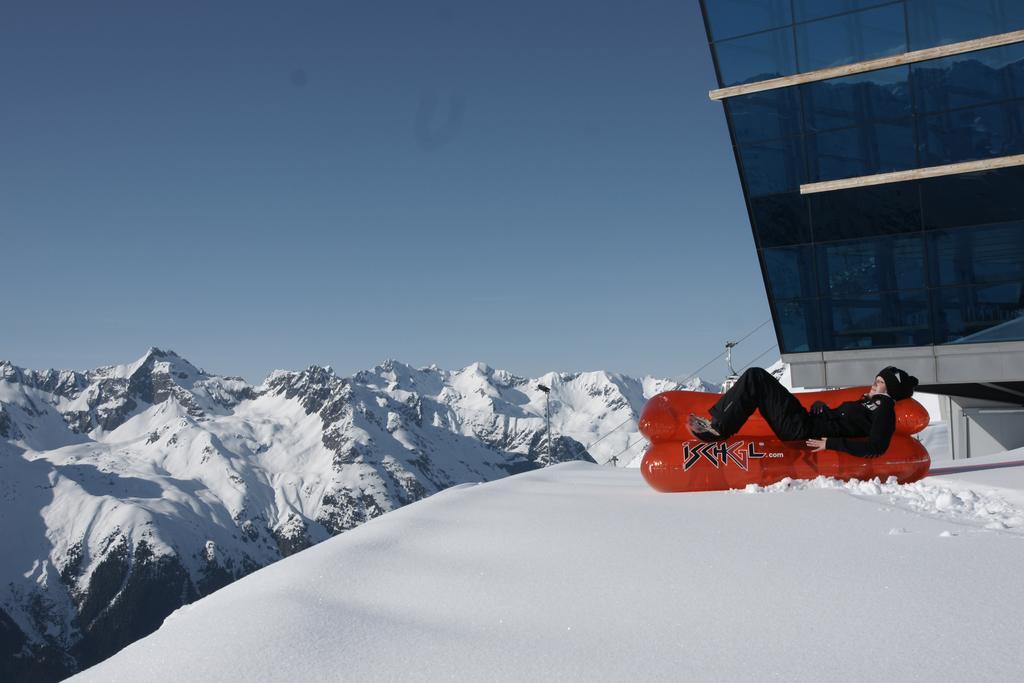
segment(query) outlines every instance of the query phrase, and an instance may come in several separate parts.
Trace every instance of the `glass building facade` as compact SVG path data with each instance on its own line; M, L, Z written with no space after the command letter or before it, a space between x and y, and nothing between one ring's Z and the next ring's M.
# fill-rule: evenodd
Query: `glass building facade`
M800 185L1024 155L1024 42L1013 43L848 75L722 98L780 345L783 354L1024 340L1024 165L804 194ZM1024 0L702 0L702 7L719 85L725 88L1024 30Z

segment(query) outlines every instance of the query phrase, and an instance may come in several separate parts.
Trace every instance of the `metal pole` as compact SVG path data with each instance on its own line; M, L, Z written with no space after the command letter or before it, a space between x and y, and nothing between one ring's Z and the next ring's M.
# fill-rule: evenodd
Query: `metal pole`
M552 436L550 422L550 393L546 393L546 425L548 440L548 458L549 462L553 462L552 455Z
M550 388L542 384L538 384L538 388L546 395L545 415L547 438L547 451L549 464L552 463L552 437L550 423Z

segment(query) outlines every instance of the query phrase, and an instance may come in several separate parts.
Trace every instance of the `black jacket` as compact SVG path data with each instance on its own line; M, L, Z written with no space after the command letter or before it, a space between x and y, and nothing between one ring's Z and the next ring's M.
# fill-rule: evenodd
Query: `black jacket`
M817 438L826 437L826 448L845 452L862 457L877 457L883 454L889 445L891 437L895 430L896 421L893 398L883 394L874 396L866 396L859 400L846 402L833 409L818 403L812 411L812 435Z

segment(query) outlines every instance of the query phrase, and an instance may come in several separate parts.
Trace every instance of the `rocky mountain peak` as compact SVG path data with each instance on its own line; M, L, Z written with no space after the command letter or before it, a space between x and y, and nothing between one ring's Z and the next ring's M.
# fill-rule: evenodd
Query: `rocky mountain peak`
M0 380L20 383L24 383L24 379L20 368L12 364L10 361L2 360L0 363Z
M490 377L494 370L487 364L479 361L471 363L461 371L485 377Z
M165 375L180 386L187 387L197 381L209 376L206 372L198 368L172 350L165 351L155 347L150 347L144 355L134 363L128 366L131 370L128 376L130 380L142 374L159 375Z
M418 379L424 373L431 370L419 370L409 365L393 359L387 359L370 370L357 373L358 381L381 386L391 386L396 388L411 389L416 385Z
M282 396L290 400L297 400L308 414L323 412L329 406L348 399L348 381L337 376L331 368L315 365L311 365L299 372L275 372L264 384L271 393Z

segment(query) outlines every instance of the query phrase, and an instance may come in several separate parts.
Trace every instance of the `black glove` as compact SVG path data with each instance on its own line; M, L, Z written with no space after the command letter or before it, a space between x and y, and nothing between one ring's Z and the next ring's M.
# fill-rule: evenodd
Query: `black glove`
M814 402L811 407L810 412L815 415L823 414L829 411L830 409L827 404L819 400Z

